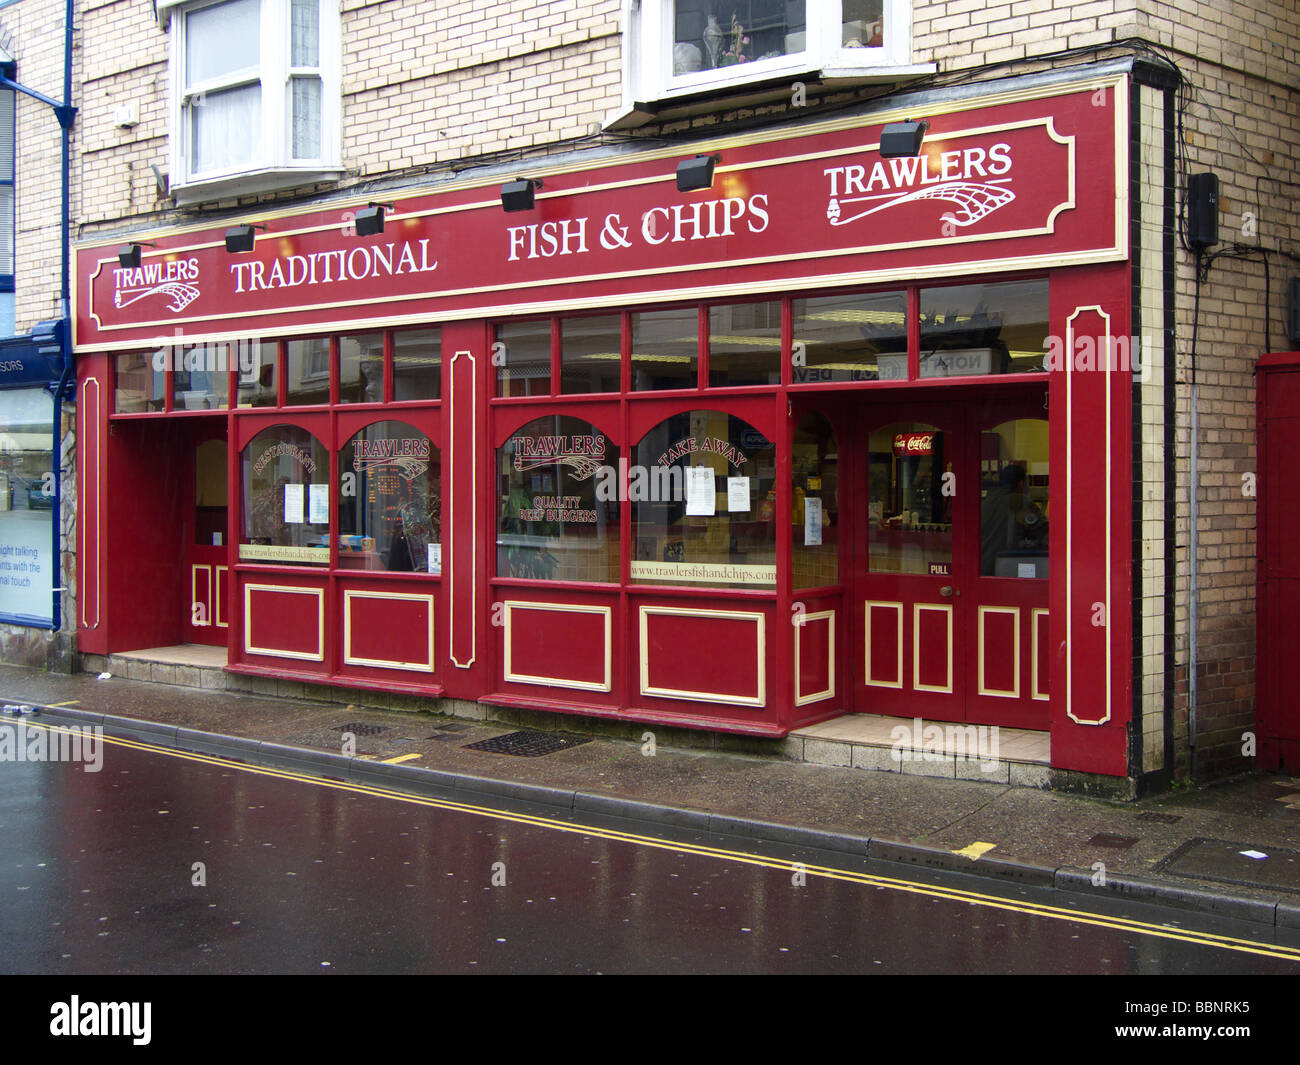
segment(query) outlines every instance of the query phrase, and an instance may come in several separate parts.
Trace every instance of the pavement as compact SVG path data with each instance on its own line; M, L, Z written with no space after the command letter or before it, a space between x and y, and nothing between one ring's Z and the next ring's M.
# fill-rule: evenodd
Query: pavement
M468 744L517 731L508 723L190 688L82 674L60 675L0 664L0 704L35 709L36 719L102 727L107 735L399 790L455 796L458 801L489 806L494 799L530 803L580 819L586 813L626 818L629 832L667 824L702 831L734 847L739 838L813 848L1079 893L1152 901L1282 929L1300 930L1300 779L1273 773L1126 803L996 783L823 766L734 753L658 745L651 755L638 743L582 734L583 719L556 715L556 726L574 745L531 758L466 748ZM345 732L355 736L355 751L344 752Z

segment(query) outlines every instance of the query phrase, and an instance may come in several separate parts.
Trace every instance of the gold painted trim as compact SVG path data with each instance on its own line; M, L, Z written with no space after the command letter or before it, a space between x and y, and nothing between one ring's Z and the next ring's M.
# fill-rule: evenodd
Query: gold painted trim
M471 422L471 554L471 593L468 604L471 617L471 646L469 659L463 663L456 655L457 633L455 626L456 597L454 583L448 596L449 656L455 666L464 669L472 668L476 659L479 548L478 511L478 448L477 369L475 357L469 349L454 352L449 364L448 402L449 406L447 501L451 549L449 563L458 563L463 540L459 535L455 519L455 504L459 492L455 474L457 463L458 416L463 418L462 405L455 402L456 382L456 360L462 357L467 358L470 364L471 386L470 418ZM451 575L451 564L443 568Z
M607 692L612 691L612 608L602 606L505 600L503 621L504 681L511 682ZM599 683L546 676L514 673L512 666L513 611L520 610L551 611L601 614L604 620L604 681Z
M434 597L430 594L385 592L352 590L344 590L344 662L348 665L356 665L433 673L434 669ZM407 662L396 660L362 658L352 654L351 605L353 598L425 602L428 608L427 660L423 662Z
M222 574L229 578L229 566L216 566L215 571L215 591L216 605L214 609L214 620L217 627L228 628L229 624L228 617L225 622L221 620L222 616L223 597L222 592L223 585Z
M83 628L94 630L99 627L103 579L102 554L104 519L102 484L103 443L99 431L100 422L103 416L101 387L97 377L89 376L82 381L80 408L82 412L81 431L83 440L95 439L95 459L93 485L85 484L91 470L78 468L78 473L82 480L82 488L78 499L94 499L95 526L96 534L93 548L85 543L85 526L81 525L83 550L94 550L95 574L94 594L95 620L91 624L87 611L90 598L86 582L82 580L81 622ZM94 397L92 401L90 391L94 385ZM87 430L93 419L93 430Z
M1040 691L1039 680L1040 672L1039 649L1040 644L1038 627L1040 618L1046 618L1049 612L1047 608L1031 608L1031 700L1050 701L1050 693Z
M980 605L977 609L977 660L978 666L977 695L1007 698L1019 698L1020 682L1020 608L1011 606L992 606ZM1013 618L1013 668L1014 688L1009 690L988 688L985 683L985 616L989 613L1011 614Z
M642 605L639 609L639 688L642 695L708 702L719 702L764 707L766 703L766 669L765 614L758 612L731 611ZM753 696L652 687L649 683L648 640L648 618L649 614L723 618L756 622L757 693Z
M1109 430L1112 412L1111 382L1110 378L1112 345L1111 318L1098 304L1076 307L1066 321L1066 449L1065 496L1067 509L1065 562L1066 570L1066 604L1065 617L1066 639L1065 670L1065 707L1067 716L1077 724L1095 726L1105 725L1112 717L1112 641L1110 631L1111 608L1112 496L1112 435ZM1073 525L1075 509L1072 491L1073 437L1074 319L1086 312L1095 312L1105 323L1105 350L1101 364L1104 373L1105 409L1105 520L1105 592L1104 605L1106 625L1104 636L1105 646L1105 715L1097 720L1081 719L1074 713L1072 696L1073 658L1072 632L1074 607L1073 586Z
M905 641L904 620L904 604L900 601L877 601L865 600L864 605L865 620L864 637L865 650L864 667L864 685L902 689L904 685L904 645ZM894 607L897 618L897 646L896 681L892 682L874 680L872 671L871 648L871 612L874 607Z
M954 690L954 672L953 609L951 604L935 604L913 603L913 690L946 694L952 694ZM919 680L919 639L920 617L922 611L939 611L947 615L947 686L921 684Z
M215 616L215 608L212 602L212 566L208 564L191 564L191 606L189 624L195 628L212 626ZM202 603L206 620L199 622L194 621L194 606L201 602L197 595L197 574L201 570L207 573L207 601Z
M834 698L836 694L836 660L835 627L836 613L833 609L815 613L805 614L797 628L795 643L795 659L794 663L796 686L795 706ZM801 688L801 645L803 631L810 622L816 621L826 619L828 623L828 674L829 686L822 691L803 695Z
M248 583L244 585L245 596L244 605L245 610L244 625L244 653L320 662L324 660L324 590L306 587ZM254 647L250 640L251 594L254 590L290 594L314 595L317 599L318 609L318 650L315 654L270 648Z

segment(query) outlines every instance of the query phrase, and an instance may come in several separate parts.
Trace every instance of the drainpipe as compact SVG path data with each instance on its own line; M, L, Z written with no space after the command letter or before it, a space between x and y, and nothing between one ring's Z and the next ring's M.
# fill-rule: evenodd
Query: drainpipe
M77 109L71 105L74 0L65 0L63 103L59 102L14 80L16 65L12 62L0 65L0 86L24 94L51 108L61 128L61 217L60 221L61 263L60 318L62 322L61 354L62 360L60 379L54 397L54 422L56 462L54 482L53 515L53 557L58 560L59 578L53 593L52 618L56 630L62 627L62 514L61 507L62 441L59 432L62 403L74 372L74 363L71 354L72 325L70 315L70 174L71 136Z
M1188 729L1189 735L1189 777L1195 781L1197 746L1198 665L1198 546L1199 406L1194 364L1190 394L1189 495L1189 617L1188 621L1189 639L1189 667L1188 685L1189 707Z

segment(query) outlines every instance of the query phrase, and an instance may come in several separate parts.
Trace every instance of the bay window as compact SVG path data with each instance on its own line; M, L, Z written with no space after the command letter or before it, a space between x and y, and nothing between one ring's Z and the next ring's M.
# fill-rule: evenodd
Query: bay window
M227 0L203 5L159 0L159 18L170 18L172 41L172 187L181 203L233 191L255 191L328 179L340 170L340 35L338 6L323 0Z
M662 100L706 91L818 71L825 78L870 78L922 72L910 64L911 0L639 0L627 0L624 11L625 71L625 102Z

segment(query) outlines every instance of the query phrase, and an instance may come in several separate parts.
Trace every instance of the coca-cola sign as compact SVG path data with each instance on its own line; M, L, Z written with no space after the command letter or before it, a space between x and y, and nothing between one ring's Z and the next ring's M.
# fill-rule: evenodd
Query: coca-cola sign
M910 432L896 434L893 443L893 447L895 455L928 455L933 454L935 437L939 434L932 432Z

